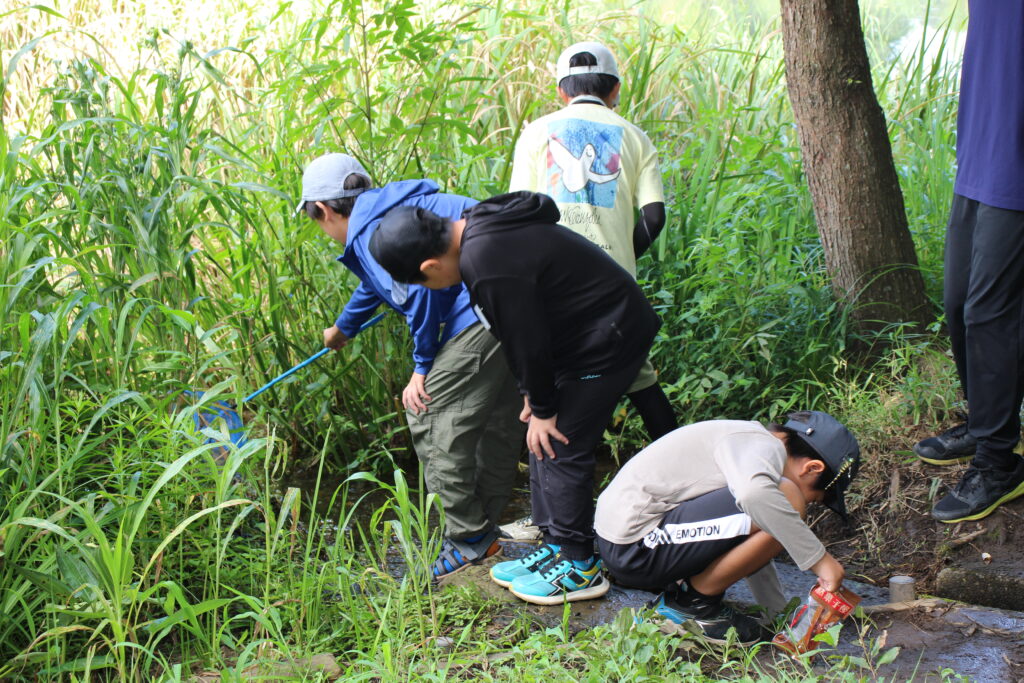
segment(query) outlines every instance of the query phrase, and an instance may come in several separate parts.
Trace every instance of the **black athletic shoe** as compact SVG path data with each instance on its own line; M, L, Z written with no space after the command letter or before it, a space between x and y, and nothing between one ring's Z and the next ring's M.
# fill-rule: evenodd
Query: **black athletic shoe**
M737 612L723 603L720 596L710 599L681 588L668 590L646 605L669 622L699 636L712 643L723 644L727 643L727 634L730 629L735 629L737 643L746 646L768 639L772 636L755 618Z
M968 460L976 453L977 441L968 431L967 422L957 425L939 435L922 440L913 446L913 451L924 462L935 465L949 465Z
M1008 472L971 466L953 489L933 507L932 516L939 521L950 523L980 519L992 513L999 505L1024 495L1024 459L1017 458L1017 466L1014 471Z

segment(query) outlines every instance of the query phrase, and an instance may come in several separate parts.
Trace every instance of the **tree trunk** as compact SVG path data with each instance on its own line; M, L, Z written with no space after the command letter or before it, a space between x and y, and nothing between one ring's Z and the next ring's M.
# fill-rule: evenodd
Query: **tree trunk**
M908 229L903 198L895 169L884 116L874 94L857 0L780 0L787 83L818 228L823 245L826 264L838 297L853 306L852 315L860 331L876 330L895 322L927 323L930 314L913 242Z

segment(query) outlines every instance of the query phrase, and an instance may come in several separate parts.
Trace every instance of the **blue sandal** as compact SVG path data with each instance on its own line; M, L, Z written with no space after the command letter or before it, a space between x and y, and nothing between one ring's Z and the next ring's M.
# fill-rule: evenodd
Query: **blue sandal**
M484 533L480 539L473 543L449 539L444 539L437 559L431 567L433 578L438 579L454 574L472 565L477 564L482 560L500 553L502 548L497 541L498 535L497 529Z

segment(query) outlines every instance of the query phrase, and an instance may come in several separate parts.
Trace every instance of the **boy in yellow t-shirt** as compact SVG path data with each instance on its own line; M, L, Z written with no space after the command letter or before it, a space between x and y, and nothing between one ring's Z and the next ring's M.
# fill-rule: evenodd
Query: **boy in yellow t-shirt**
M560 223L595 243L635 278L636 261L659 235L665 223L664 194L656 150L644 132L612 110L618 104L620 84L616 62L608 48L594 41L574 44L560 55L557 66L558 94L566 106L525 126L516 145L510 191L527 190L551 195L561 213ZM648 359L626 393L638 410L652 442L679 426L672 408L658 383L655 370Z

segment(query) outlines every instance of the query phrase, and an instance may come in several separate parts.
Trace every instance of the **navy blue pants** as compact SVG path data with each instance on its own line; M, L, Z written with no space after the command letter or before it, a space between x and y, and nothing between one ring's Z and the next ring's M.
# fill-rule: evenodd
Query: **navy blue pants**
M969 411L968 426L970 432L979 442L973 464L978 467L1011 470L1016 465L1017 457L1011 453L1020 438L1020 409L1024 393L1024 212L996 208L955 194L946 235L944 289L946 314L956 366L967 399Z

